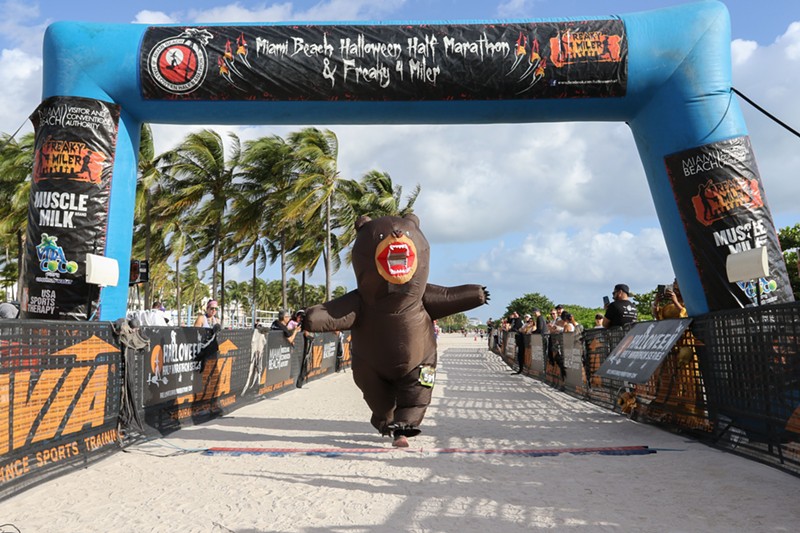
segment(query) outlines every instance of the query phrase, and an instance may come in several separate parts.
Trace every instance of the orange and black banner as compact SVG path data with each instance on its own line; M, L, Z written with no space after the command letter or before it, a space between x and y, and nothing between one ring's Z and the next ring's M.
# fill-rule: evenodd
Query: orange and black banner
M490 24L245 26L148 27L143 39L139 64L144 99L179 100L360 101L489 100L557 98L618 97L626 95L628 47L624 23L619 19L600 20Z
M756 282L761 285L761 304L771 304L795 301L773 221L765 200L763 186L756 164L749 137L744 136L702 146L667 156L665 162L675 198L710 310L733 309L755 304L758 296ZM758 280L730 283L727 278L726 260L729 255L757 247L766 247L770 266L769 276Z
M120 353L112 338L107 324L76 323L67 331L62 322L0 321L0 498L54 476L78 464L83 464L117 448L120 398Z
M205 421L291 386L293 387L304 363L305 377L312 379L334 371L339 338L332 334L318 334L306 342L302 335L297 335L294 344L289 344L279 331L265 333L247 329L215 331L211 329L195 328L143 327L141 332L149 341L149 352L137 354L134 390L142 393L136 400L142 412L146 432L150 434L165 434L184 426Z
M120 110L119 106L92 99L73 97L51 97L40 104L31 117L35 130L35 151L30 196L21 305L21 317L37 319L66 319L85 320L90 314L90 287L86 282L86 253L102 255L105 249L110 187Z

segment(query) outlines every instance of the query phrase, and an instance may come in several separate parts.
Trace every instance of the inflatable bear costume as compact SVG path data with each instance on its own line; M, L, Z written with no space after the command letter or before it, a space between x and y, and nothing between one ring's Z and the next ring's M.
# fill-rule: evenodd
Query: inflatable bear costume
M408 446L407 438L419 434L419 428L431 398L437 360L437 351L433 320L477 307L488 301L488 292L480 285L445 287L428 284L430 250L428 242L419 227L419 219L413 214L402 218L387 216L372 220L368 217L360 217L356 224L357 232L352 252L352 262L357 282L357 289L331 301L307 309L304 328L313 332L351 330L352 375L372 413L371 423L381 434L394 436L394 446Z

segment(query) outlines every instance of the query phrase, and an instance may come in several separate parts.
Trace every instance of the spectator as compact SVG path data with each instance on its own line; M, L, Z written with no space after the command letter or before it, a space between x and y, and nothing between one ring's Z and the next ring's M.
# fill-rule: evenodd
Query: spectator
M563 311L561 318L562 324L562 331L565 333L575 332L576 331L574 318L572 314L568 313L567 311Z
M150 325L160 326L164 326L169 325L169 318L166 312L166 309L160 301L154 302L150 311Z
M271 324L270 330L277 331L282 331L285 339L293 346L295 337L299 330L299 328L289 329L288 324L290 319L288 311L284 310L279 310L277 319Z
M211 328L217 325L221 325L220 321L217 317L218 308L218 304L216 300L209 300L206 305L206 308L204 313L199 314L194 324L194 327Z
M514 373L519 374L522 373L524 361L524 335L521 331L523 326L523 322L519 315L515 310L511 315L509 321L509 332L514 334L516 347L516 357L518 365L518 370Z
M595 316L595 320L594 327L593 329L601 328L605 327L603 325L603 318L604 318L603 314L596 314Z
M687 312L685 308L678 284L676 278L671 286L666 286L663 292L657 291L653 304L653 316L658 320L680 318L684 318L688 316Z
M301 327L303 319L305 315L305 310L297 310L292 316L290 321L288 323L287 327L291 330L296 328Z
M528 334L532 333L535 329L535 324L534 320L530 314L525 314L523 318L523 325L520 331L524 334Z
M538 333L543 335L549 332L546 321L539 308L534 308L533 311L535 319L535 325L534 332Z
M547 322L547 328L549 333L556 333L560 332L557 325L558 319L559 318L558 313L554 307L549 313L549 319Z
M629 298L630 292L629 287L625 284L617 284L612 291L613 302L608 305L606 309L603 321L603 326L607 328L618 327L635 322L638 318L638 312L634 304Z

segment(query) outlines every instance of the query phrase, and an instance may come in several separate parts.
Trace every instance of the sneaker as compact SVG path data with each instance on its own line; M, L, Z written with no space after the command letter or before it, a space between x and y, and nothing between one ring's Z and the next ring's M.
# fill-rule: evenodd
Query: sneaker
M396 436L395 434L393 441L392 446L400 448L405 448L409 447L409 443L407 439L404 435L401 435L397 434Z

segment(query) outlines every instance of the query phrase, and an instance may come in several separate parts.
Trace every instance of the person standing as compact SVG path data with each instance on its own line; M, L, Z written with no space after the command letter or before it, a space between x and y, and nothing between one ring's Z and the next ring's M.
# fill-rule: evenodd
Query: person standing
M535 319L535 327L534 332L543 335L549 332L548 328L547 323L539 308L534 308L533 311Z
M270 326L270 330L275 331L282 331L285 338L290 345L294 346L294 339L300 328L289 329L288 325L290 318L288 311L284 310L280 310L277 317Z
M220 321L217 316L218 308L218 304L216 300L209 300L206 305L206 308L204 313L199 314L194 324L194 327L208 328L212 328L216 325L221 325Z
M638 318L638 312L634 304L629 298L630 292L629 287L625 284L617 284L614 288L612 294L613 301L607 306L603 320L603 327L607 328L616 327L620 327L635 322Z
M523 370L524 358L524 335L521 331L523 327L523 322L518 313L515 310L511 315L509 321L509 332L514 334L516 349L516 357L518 365L518 370L514 373L521 374Z

